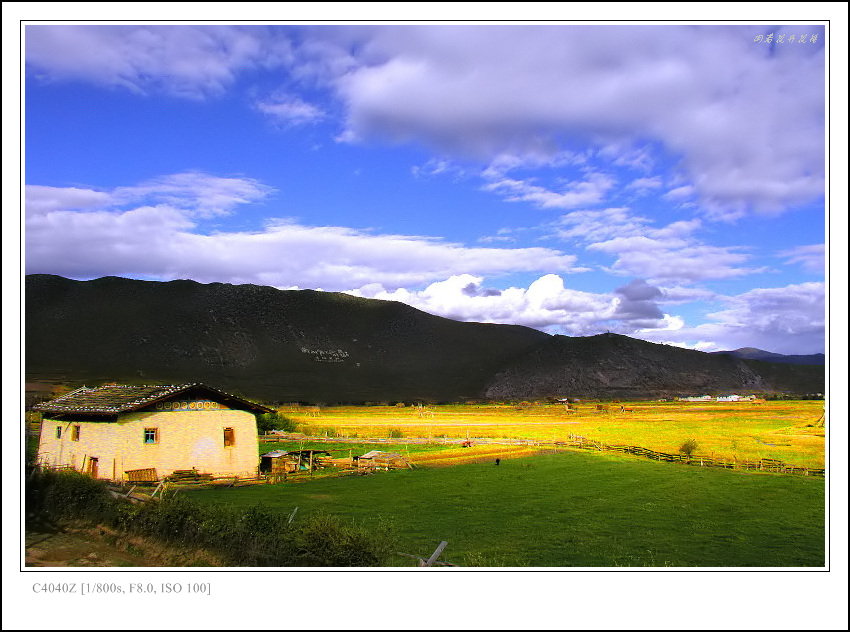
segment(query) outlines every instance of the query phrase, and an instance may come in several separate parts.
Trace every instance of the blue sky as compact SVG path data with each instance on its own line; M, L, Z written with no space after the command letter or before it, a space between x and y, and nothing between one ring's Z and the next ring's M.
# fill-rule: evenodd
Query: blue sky
M752 346L780 353L824 352L824 242L825 33L823 26L621 25L168 26L27 25L25 91L26 271L86 279L115 275L142 279L265 284L281 288L313 288L405 302L425 311L455 319L520 324L571 336L608 331L707 351Z

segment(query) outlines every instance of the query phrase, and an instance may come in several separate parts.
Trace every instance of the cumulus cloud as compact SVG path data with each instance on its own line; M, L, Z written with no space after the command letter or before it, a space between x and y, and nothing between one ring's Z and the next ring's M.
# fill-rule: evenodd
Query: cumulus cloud
M200 98L221 93L233 83L238 73L251 68L278 66L291 59L290 45L287 39L272 36L266 27L135 25L26 25L25 38L27 70L44 81L83 80L102 85L120 87L142 94L161 91L179 97Z
M467 274L460 274L431 284L423 290L417 291L404 288L388 291L379 284L370 284L348 292L359 296L403 302L426 312L458 320L481 322L524 325L553 333L582 336L609 331L630 334L648 327L661 328L675 321L676 317L663 314L653 300L661 295L661 291L640 280L636 280L612 293L594 293L566 288L562 276L547 273L534 281L527 287L511 287L501 290L486 288L483 277Z
M616 289L614 294L618 295L617 307L611 318L617 320L626 321L635 328L658 327L665 316L658 306L657 299L663 296L660 289L647 283L644 279L635 279L628 284Z
M730 350L746 346L754 346L773 352L790 354L822 352L824 343L824 283L808 283L777 288L760 288L734 296L722 296L706 291L656 287L641 279L636 279L610 293L592 293L566 288L560 275L543 275L526 288L513 287L497 292L486 292L483 276L461 274L433 283L422 291L401 288L390 292L376 282L348 292L355 295L402 302L427 312L458 320L525 325L553 333L581 336L610 331L660 343L705 351ZM660 301L719 299L725 308L709 315L710 322L690 327L681 316L662 312L657 305Z
M371 28L357 33L357 48L340 46L350 60L345 73L332 80L347 106L347 138L381 137L398 141L425 141L445 151L488 159L503 152L557 151L572 142L589 141L602 148L637 147L647 138L681 160L681 165L704 209L713 217L730 218L749 211L776 212L824 194L824 41L806 46L759 46L752 40L762 30L756 26L459 26ZM634 154L627 159L635 165L650 163Z
M204 282L220 281L342 290L375 282L392 289L426 284L462 272L494 275L545 270L573 273L576 257L549 248L473 248L429 237L379 234L345 227L301 225L280 220L268 222L262 230L203 234L201 222L212 215L230 211L234 206L263 199L271 190L252 179L221 178L193 172L158 178L136 186L118 188L96 195L40 186L32 190L37 211L28 214L26 225L26 256L28 273L54 273L79 279L111 274L136 275L163 279L190 278ZM102 208L88 208L94 198Z
M461 273L431 284L423 290L415 291L403 288L389 291L376 284L364 286L349 293L372 298L400 301L427 312L458 320L495 323L518 324L554 332L579 335L599 332L599 321L610 318L616 308L616 301L610 296L566 289L562 277L552 274L544 275L533 282L526 288L512 287L496 292L489 292L483 287L484 277Z
M772 352L788 354L824 353L825 327L825 283L813 282L774 288L757 288L735 296L723 298L727 308L708 315L710 322L695 326L680 328L676 330L638 333L638 337L658 342L694 343L701 342L702 350L732 350L747 346L757 347Z

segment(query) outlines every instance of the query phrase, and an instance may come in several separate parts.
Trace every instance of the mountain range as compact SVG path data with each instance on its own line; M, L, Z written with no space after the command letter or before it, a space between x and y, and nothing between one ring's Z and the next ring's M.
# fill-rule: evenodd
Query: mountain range
M356 297L343 293L277 289L258 285L204 284L188 280L161 282L105 277L85 282L40 273L25 278L25 371L27 380L76 384L110 382L145 384L200 382L266 402L456 401L474 399L524 399L548 397L650 397L733 392L823 393L825 367L762 361L728 353L712 354L642 341L613 333L582 337L555 336L523 326L462 322L431 315L402 303Z
M730 351L719 351L711 353L727 354L743 359L760 360L770 362L793 364L814 365L825 365L825 354L821 353L804 355L786 355L774 353L751 347L745 347Z

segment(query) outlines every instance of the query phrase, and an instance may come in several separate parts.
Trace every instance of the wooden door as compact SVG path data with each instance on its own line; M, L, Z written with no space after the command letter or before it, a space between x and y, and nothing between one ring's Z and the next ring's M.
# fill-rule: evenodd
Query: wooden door
M93 478L97 478L98 474L98 458L89 457L88 474Z

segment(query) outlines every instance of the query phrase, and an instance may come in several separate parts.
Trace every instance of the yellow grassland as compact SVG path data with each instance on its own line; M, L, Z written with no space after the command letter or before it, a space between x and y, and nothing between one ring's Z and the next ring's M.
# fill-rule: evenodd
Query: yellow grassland
M567 441L572 434L611 444L635 445L663 452L676 453L684 441L691 438L697 440L697 454L728 460L752 460L770 458L805 467L824 467L825 428L817 425L824 409L823 401L726 402L623 402L623 406L633 412L620 412L620 403L607 403L608 412L597 411L595 403L580 403L569 413L563 405L535 403L518 405L500 404L433 405L421 410L411 407L384 406L332 407L322 408L318 414L294 407L281 409L284 413L299 421L307 434L320 434L323 430L332 429L341 436L387 437L391 430L401 431L404 437L440 438L520 438L547 441Z
M411 456L410 461L417 465L438 466L459 464L464 463L499 459L501 460L529 456L539 452L539 449L520 446L479 445L468 448L451 449L428 453L416 453Z

